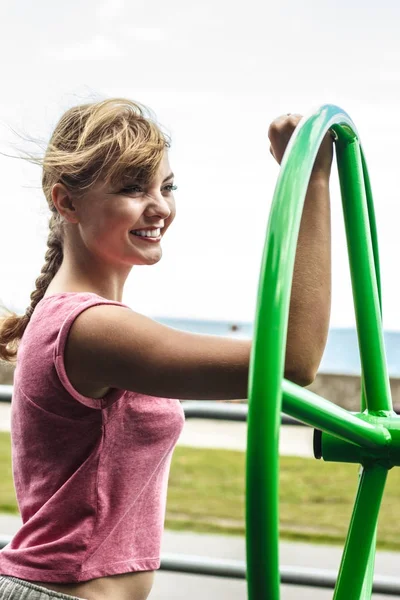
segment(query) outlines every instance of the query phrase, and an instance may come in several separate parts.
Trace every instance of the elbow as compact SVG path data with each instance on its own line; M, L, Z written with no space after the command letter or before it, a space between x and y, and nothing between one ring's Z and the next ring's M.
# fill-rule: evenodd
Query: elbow
M297 370L285 371L284 378L302 387L306 387L310 385L315 381L316 375L316 370L312 369L295 369Z

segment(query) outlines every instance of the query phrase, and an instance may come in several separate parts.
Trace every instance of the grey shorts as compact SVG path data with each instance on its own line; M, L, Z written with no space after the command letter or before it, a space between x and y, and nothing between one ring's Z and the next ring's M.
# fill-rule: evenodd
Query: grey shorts
M50 600L54 599L75 600L86 600L75 596L72 596L45 588L36 584L12 576L4 575L0 575L0 600Z

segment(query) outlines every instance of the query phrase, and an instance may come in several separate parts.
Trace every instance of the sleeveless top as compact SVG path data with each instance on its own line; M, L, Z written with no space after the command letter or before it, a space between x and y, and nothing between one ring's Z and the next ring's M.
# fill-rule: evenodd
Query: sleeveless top
M160 565L160 549L165 517L167 489L171 458L185 421L183 408L178 400L149 396L115 388L99 400L80 395L69 382L64 365L64 349L70 328L76 316L90 307L102 304L127 305L103 298L93 293L68 292L50 295L38 302L20 343L15 373L11 409L11 440L14 487L23 524L11 541L0 553L0 574L36 581L74 583L110 575L159 569Z

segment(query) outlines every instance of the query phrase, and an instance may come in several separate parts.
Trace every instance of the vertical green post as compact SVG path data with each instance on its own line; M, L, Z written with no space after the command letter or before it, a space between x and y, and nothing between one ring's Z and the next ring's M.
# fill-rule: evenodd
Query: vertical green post
M375 531L372 539L369 558L368 559L365 572L364 579L360 600L371 600L373 584L375 562L376 544L377 530L376 526Z
M376 267L372 243L367 202L364 183L363 168L358 141L355 137L351 142L339 139L336 144L336 148L348 248L356 320L366 404L368 411L392 411L391 394L386 364L376 272Z
M381 502L387 476L387 469L378 465L364 469L361 476L354 508L337 581L333 600L361 600L364 587L364 583L375 535Z

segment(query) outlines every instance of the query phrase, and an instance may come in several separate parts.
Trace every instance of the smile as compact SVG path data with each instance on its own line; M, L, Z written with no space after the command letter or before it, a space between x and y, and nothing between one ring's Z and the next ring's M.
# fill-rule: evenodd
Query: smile
M161 232L160 228L153 228L155 229L151 229L145 230L146 229L137 230L133 230L129 233L131 233L139 237L154 238L159 238L161 233Z
M156 236L158 237L150 236L146 236L140 235L136 233L132 232L130 232L130 235L134 236L144 242L149 243L158 243L161 239L161 235Z

